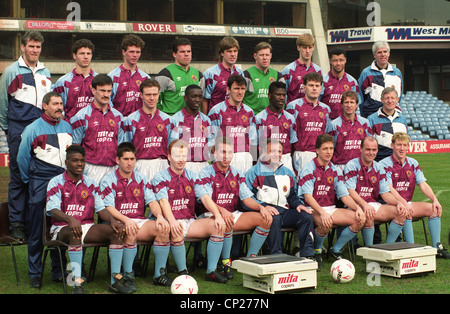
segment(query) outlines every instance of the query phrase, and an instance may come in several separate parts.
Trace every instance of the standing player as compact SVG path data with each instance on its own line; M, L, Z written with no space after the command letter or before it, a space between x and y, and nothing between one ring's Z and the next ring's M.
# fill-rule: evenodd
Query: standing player
M81 267L83 259L83 249L81 245L85 243L109 242L108 252L111 270L111 283L109 290L116 293L128 294L132 293L120 272L123 253L123 236L125 229L123 225L111 216L105 208L97 183L92 179L83 175L85 162L85 149L77 145L67 147L65 162L67 170L50 180L47 189L47 200L46 211L47 215L52 217L52 225L49 231L53 238L63 242L69 244L68 255L71 263L74 283L73 294L84 294L84 289L82 285L84 281L81 276ZM110 224L94 224L94 213L97 213L101 219Z
M190 40L186 38L176 38L173 43L172 47L173 51L172 54L174 58L175 62L160 71L155 78L159 83L161 87L160 102L159 100L158 108L162 111L170 115L173 115L180 111L184 106L183 98L185 94L185 90L187 86L192 84L200 86L203 91L205 87L203 75L200 71L190 66L192 59L192 44Z
M368 120L356 114L358 106L358 94L353 91L347 91L343 93L340 101L342 114L337 118L328 123L325 132L333 136L335 149L332 161L334 165L340 168L341 172L343 172L346 164L350 160L360 156L361 139L372 134L372 130Z
M29 185L28 208L26 215L26 220L28 223L28 274L30 278L32 287L39 287L41 270L42 266L41 260L43 247L42 240L43 213L45 206L47 185L52 178L64 171L64 165L62 162L65 158L65 149L72 144L72 129L69 123L63 120L63 106L61 97L52 91L43 96L42 105L44 112L41 117L26 127L22 135L22 139L19 148L17 159L23 182ZM56 278L60 273L55 269L52 273L52 277Z
M293 172L286 167L280 162L283 151L283 145L276 139L268 139L264 149L264 155L261 161L260 161L247 172L245 176L247 185L251 190L253 194L253 198L267 209L272 216L272 223L269 234L267 238L267 243L270 254L282 254L283 235L281 229L286 227L297 229L297 235L300 249L299 254L303 257L312 257L314 253L311 236L311 232L313 228L313 220L311 214L303 205L303 203L296 193L296 180Z
M114 108L120 112L125 117L142 107L142 100L140 96L140 91L139 86L144 80L150 78L150 76L138 68L137 65L144 47L146 43L141 38L133 34L124 36L121 45L121 49L124 62L118 67L113 70L107 75L113 79L113 87L111 96L111 100Z
M169 144L168 155L170 167L156 174L152 180L157 200L159 201L163 214L169 223L171 231L171 251L177 267L179 274L187 274L186 255L184 240L186 237L193 238L205 238L209 236L207 248L207 259L206 280L222 283L224 283L228 280L216 270L217 264L219 260L223 245L225 227L225 223L216 205L197 183L198 178L196 173L184 168L186 161L188 150L188 144L180 140L174 140ZM214 215L211 218L195 219L195 207L196 197L199 197L204 206Z
M91 67L91 63L95 46L89 39L81 39L76 41L72 47L72 54L75 61L75 68L70 72L60 77L53 87L53 91L59 94L63 98L64 112L64 117L67 122L81 109L90 104L93 100L93 95L90 87L93 79L97 74Z
M293 115L295 119L297 138L301 139L293 145L294 153L292 158L295 171L298 173L304 165L316 157L316 150L315 145L317 136L324 133L329 119L330 108L326 105L320 102L319 98L322 87L322 76L318 73L313 72L305 75L303 79L305 92L305 96L292 102L287 104L286 111Z
M230 165L234 152L234 145L230 139L226 138L216 138L214 149L215 162L202 170L199 175L199 179L198 183L212 199L215 203L226 224L222 254L222 263L224 267L224 275L229 279L233 279L233 274L231 268L231 258L232 236L234 232L254 230L250 240L247 256L256 256L261 247L264 243L270 230L270 226L272 221L272 217L268 210L257 202L252 198L253 194L246 185L245 178L235 168ZM245 206L252 210L244 212L238 210L239 206L239 200L241 200ZM203 217L210 217L212 214L202 207Z
M252 152L256 152L257 138L256 127L254 121L254 114L250 107L242 103L246 88L246 79L238 74L234 74L229 77L227 83L227 91L229 98L213 107L209 113L210 118L213 126L213 130L215 137L228 137L234 140L235 148L235 153L231 165L236 168L244 175L250 167L252 167L253 161Z
M270 68L270 64L272 56L272 46L266 42L260 42L255 47L253 56L255 60L255 65L244 71L244 75L248 80L248 87L243 102L249 106L253 110L255 115L256 115L263 110L269 105L268 90L269 85L273 82L280 81L284 82L284 79L280 72L279 72L274 69Z
M185 167L198 173L200 170L209 165L208 161L210 160L210 150L214 145L214 135L210 118L204 114L199 110L202 102L202 90L200 86L196 85L189 85L186 89L184 97L185 106L171 118L173 126L172 133L172 139L181 139L189 144L189 150L187 162Z
M294 172L291 154L291 146L298 141L296 131L295 118L284 109L286 96L285 97L286 88L286 84L282 82L274 82L269 85L268 97L270 105L255 116L255 123L258 135L259 153L262 154L268 138L273 138L278 139L283 146L283 154L281 160L284 166L285 166Z
M402 96L403 90L402 74L400 70L389 63L390 49L388 42L378 41L372 45L372 52L375 59L370 66L366 67L362 72L358 80L361 103L360 108L361 115L366 118L377 111L382 105L381 93L386 87L393 86L400 97Z
M315 41L313 35L305 33L299 36L296 41L297 49L299 52L299 58L285 67L281 73L285 80L287 87L287 104L297 99L301 99L305 96L304 77L307 73L315 72L322 75L322 71L320 67L312 62L312 57L315 47Z
M356 158L349 161L344 170L345 184L351 196L355 201L363 210L366 217L366 221L362 233L365 246L369 246L373 245L375 229L373 224L377 223L390 222L388 229L387 243L391 243L395 241L401 232L405 221L406 213L406 209L390 192L389 186L386 180L386 175L384 170L375 160L378 148L378 144L375 138L370 136L364 138L361 142L361 157ZM381 204L378 200L380 196L386 204Z
M143 104L142 108L134 112L124 119L123 125L125 141L132 142L135 146L137 150L136 155L136 170L146 175L149 180L153 179L154 174L168 167L167 154L167 149L171 132L171 120L169 116L157 108L158 101L160 94L160 86L157 80L153 79L146 79L140 86L141 95Z
M368 117L369 122L372 128L372 132L379 145L379 150L375 160L379 161L387 157L392 155L391 141L392 135L396 132L407 132L407 122L405 118L396 107L398 103L399 99L396 89L393 87L386 87L381 93L382 108L377 109L379 110Z
M8 198L9 216L11 228L11 235L16 239L25 240L24 224L25 225L25 214L28 209L28 186L22 181L17 160L17 156L22 133L25 127L41 117L42 99L44 95L50 91L51 87L50 72L39 60L40 55L44 39L40 32L34 31L28 31L22 37L20 48L23 55L18 60L6 68L3 72L0 81L0 127L4 130L7 137L9 156L9 166L10 178L8 188Z
M329 53L329 57L331 68L329 72L323 76L323 86L320 98L320 100L331 108L330 119L333 120L342 115L341 96L344 92L352 90L357 93L358 97L357 104L359 104L359 90L358 81L349 74L345 72L345 66L347 59L345 50L338 48L334 48Z
M155 285L171 286L171 281L164 272L166 265L170 247L169 236L169 225L162 215L161 209L155 197L153 189L146 176L133 169L136 163L136 148L132 143L124 142L118 145L116 161L118 165L118 169L110 173L103 178L100 186L100 190L103 196L106 208L114 218L122 222L125 226L126 231L124 239L123 264L124 276L133 292L137 291L134 278L133 265L134 260L137 254L137 241L153 241L153 250L155 257L155 270L154 281ZM149 216L152 219L147 219L145 215L146 205L150 208Z
M408 210L408 217L405 223L403 230L404 235L407 242L414 243L414 237L411 223L411 219L419 219L424 217L428 217L428 226L430 231L432 246L437 248L437 256L442 258L449 259L450 255L443 245L440 241L441 225L442 207L432 189L426 181L422 170L416 160L406 155L409 149L410 138L405 132L398 132L393 134L391 146L393 150L393 154L380 161L380 165L384 168L386 172L387 182L389 183L391 192ZM412 200L416 184L417 184L424 195L430 199L433 203L423 202L412 202ZM410 225L407 225L408 220Z
M95 98L92 103L79 111L70 121L73 129L73 143L84 146L86 153L86 165L85 170L87 175L100 183L103 176L116 168L116 163L115 159L117 146L123 141L123 131L121 126L123 118L121 113L109 105L113 82L111 78L104 74L99 74L92 80L91 90Z
M301 170L299 174L298 189L298 194L304 198L305 202L312 210L312 214L314 221L314 244L315 258L319 265L319 270L323 265L321 253L324 240L333 226L338 226L345 227L339 236L331 251L333 257L338 258L342 255L341 251L345 244L352 240L362 228L365 222L365 216L361 207L357 205L349 194L346 188L340 171L331 161L334 149L334 142L332 137L327 134L322 134L317 137L316 144L316 149L317 157L306 164ZM336 208L335 203L335 197L339 198L348 208Z
M232 37L224 37L219 44L219 58L220 62L216 65L208 69L203 73L205 81L205 89L203 97L204 97L201 110L204 114L208 114L212 107L228 98L227 87L227 82L229 75L236 74L243 76L243 71L235 65L238 57L239 45L238 41Z

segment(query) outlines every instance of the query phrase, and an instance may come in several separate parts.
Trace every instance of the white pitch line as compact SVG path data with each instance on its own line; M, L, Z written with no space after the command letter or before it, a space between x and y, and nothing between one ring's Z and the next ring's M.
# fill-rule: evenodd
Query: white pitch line
M450 190L440 190L436 192L435 195L436 197L440 197L438 196L443 192L449 192ZM425 199L420 202L425 202L429 201L428 197L427 199L426 197Z

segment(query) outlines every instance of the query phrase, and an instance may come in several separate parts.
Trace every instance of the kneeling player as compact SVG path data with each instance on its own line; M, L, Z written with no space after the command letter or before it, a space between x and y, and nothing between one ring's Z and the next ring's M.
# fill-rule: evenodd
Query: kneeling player
M346 243L352 240L362 228L365 222L365 216L361 207L356 204L349 194L342 179L342 175L340 171L331 161L334 150L334 142L333 137L327 134L322 134L317 137L315 146L316 148L317 157L305 165L301 170L299 174L299 185L298 194L303 196L306 202L313 211L312 213L315 227L314 234L314 243L315 257L320 269L323 265L321 253L323 243L329 232L333 226L344 226L345 228L341 233L332 249L332 254L334 258L340 258L342 249ZM335 196L336 196L349 208L336 208L335 203Z
M450 255L440 241L442 207L432 189L426 181L426 179L417 161L410 157L406 156L409 149L410 138L405 132L398 132L393 134L391 147L393 150L393 154L380 161L380 165L385 168L388 183L390 184L391 191L401 203L405 205L408 211L408 218L405 223L403 231L406 241L411 243L415 242L412 228L411 219L419 219L424 217L428 217L428 225L431 236L432 246L438 249L438 257L449 259ZM430 199L433 203L423 202L411 202L414 192L416 183L424 195Z
M406 216L406 208L399 202L395 198L391 193L386 180L386 176L383 168L374 160L377 155L378 149L378 145L377 141L374 137L368 136L361 141L361 157L353 159L347 163L344 171L345 183L350 194L357 204L363 208L366 218L366 222L362 231L365 246L369 246L373 244L374 231L374 223L390 222L386 242L391 243L395 241L402 230ZM379 195L387 204L382 204L378 202Z
M225 223L216 205L207 194L199 197L205 207L214 215L210 218L200 219L195 219L195 207L196 197L202 189L196 186L196 182L199 176L196 173L185 168L186 161L189 147L186 142L179 140L174 140L169 145L168 152L169 168L157 173L152 180L157 200L159 201L163 214L169 223L170 227L171 249L179 274L187 274L186 255L184 240L186 238L192 238L203 239L209 237L207 248L207 259L206 280L224 283L228 280L215 270L222 251L225 227Z
M231 255L232 237L233 232L252 230L254 229L249 245L247 256L253 256L257 254L264 243L271 227L272 217L265 207L261 205L252 198L253 194L246 185L245 178L237 169L230 165L234 152L234 144L230 139L221 137L216 139L214 149L215 163L203 169L199 174L199 179L198 183L216 204L226 224L226 228L222 253L222 262L224 266L224 270L223 274L229 279L233 278L230 255ZM241 199L245 206L253 211L242 212L237 210L239 199ZM212 214L203 208L204 214L200 217L210 217Z
M153 250L155 257L155 268L154 283L157 285L170 286L172 282L167 276L164 271L169 253L169 225L163 216L159 204L156 200L151 184L148 181L146 176L139 172L134 170L136 162L136 148L131 142L123 142L118 146L116 161L118 165L118 169L110 173L103 178L100 187L106 208L114 218L120 221L125 225L126 233L124 240L123 265L124 275L133 292L137 291L134 278L133 263L137 253L137 241L154 241L153 246ZM150 208L152 219L147 219L145 215L146 204Z
M82 243L109 242L109 256L111 264L111 284L108 289L113 292L127 294L131 292L120 273L123 253L123 237L125 229L122 223L113 218L105 208L97 183L92 179L83 175L85 164L85 150L82 146L72 145L67 148L65 165L67 169L64 173L55 177L49 182L47 190L47 204L46 209L47 215L52 216L52 225L50 231L53 238L69 244L68 253L70 261L73 266L72 271L75 283L73 293L85 293L81 285L84 281L81 277L81 268L83 257ZM99 217L110 224L94 224L94 211L98 213Z

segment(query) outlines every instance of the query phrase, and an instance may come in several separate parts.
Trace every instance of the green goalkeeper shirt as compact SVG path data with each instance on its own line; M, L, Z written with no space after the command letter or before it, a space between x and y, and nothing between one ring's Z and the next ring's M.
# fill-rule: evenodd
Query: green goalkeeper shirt
M284 79L280 72L276 71L275 69L269 68L266 74L255 66L253 66L244 71L244 75L247 79L249 86L247 90L244 98L243 103L249 106L253 110L255 115L256 115L263 110L269 105L268 93L268 89L270 84L275 81L284 81Z
M161 91L158 106L160 110L170 115L174 114L181 110L185 106L184 97L186 87L192 84L199 85L204 91L204 81L202 73L193 67L189 67L187 72L185 68L174 63L166 67L159 72L155 79L159 82Z

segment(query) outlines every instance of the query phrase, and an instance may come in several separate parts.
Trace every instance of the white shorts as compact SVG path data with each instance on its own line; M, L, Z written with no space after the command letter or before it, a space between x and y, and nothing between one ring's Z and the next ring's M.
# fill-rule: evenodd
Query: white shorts
M379 202L369 202L368 204L374 207L375 211L376 214L377 212L378 211L382 204Z
M148 178L149 182L151 182L155 174L159 172L168 168L169 164L167 159L163 159L159 158L157 159L140 159L136 161L135 169L139 172L143 174Z
M196 220L195 218L191 218L189 219L178 219L177 221L181 223L183 228L183 237L185 238L189 230L189 229L193 222L197 221Z
M292 160L295 170L296 170L298 174L300 171L305 165L316 157L316 153L315 152L303 151L294 151L293 155Z
M337 209L335 205L331 205L333 206L322 206L322 207L328 214L332 215L336 209ZM308 208L312 209L312 208L308 206ZM314 209L313 210L314 212Z
M146 218L142 219L136 219L134 218L130 220L132 220L132 221L137 223L138 225L139 230L147 221L149 221L151 220Z
M241 174L245 175L248 170L253 166L253 159L252 155L248 152L237 152L236 154L235 152L231 163L231 165L238 170Z
M236 223L236 222L242 214L243 212L236 210L233 212L232 213L234 218L233 222ZM205 212L199 216L199 219L204 218L209 218L213 216L214 215L210 212Z
M52 225L50 229L50 233L52 241L53 240L57 240L58 233L60 232L62 228L67 227L69 226L67 225L62 226L56 225ZM94 224L93 223L91 224L85 224L81 225L82 229L82 235L81 244L84 244L84 240L86 235L89 230Z
M201 170L209 165L210 164L206 161L202 162L186 162L185 167L186 169L191 170L197 173L198 174Z
M86 162L85 165L84 175L85 175L93 179L100 185L100 183L104 176L111 172L116 170L118 167L117 165L113 166L106 166L93 164Z

